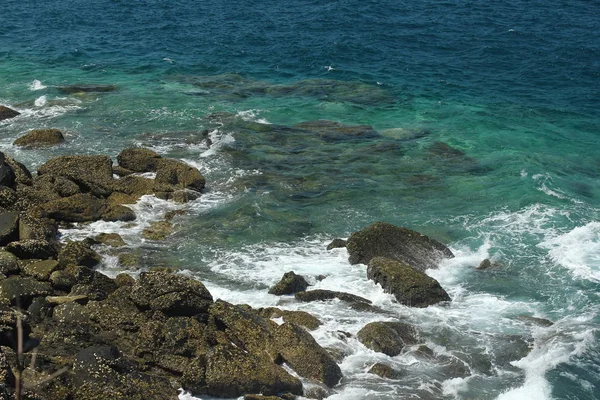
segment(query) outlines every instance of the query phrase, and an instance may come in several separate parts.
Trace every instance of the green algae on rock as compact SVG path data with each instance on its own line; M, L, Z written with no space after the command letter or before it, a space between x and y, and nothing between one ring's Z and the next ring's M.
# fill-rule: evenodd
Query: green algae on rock
M392 259L381 257L374 257L369 263L367 270L367 274L368 278L382 285L385 292L393 294L398 302L405 305L413 307L425 307L442 302L451 300L446 292L437 281L424 273L402 262Z

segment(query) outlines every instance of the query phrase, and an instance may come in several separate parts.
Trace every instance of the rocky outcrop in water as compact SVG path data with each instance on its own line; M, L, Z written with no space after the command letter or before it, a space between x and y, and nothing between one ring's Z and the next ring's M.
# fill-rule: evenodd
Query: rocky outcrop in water
M367 270L367 276L374 281L382 286L385 292L393 294L398 302L405 305L413 307L425 307L442 302L451 300L447 293L436 280L406 264L399 261L382 257L377 257L370 260Z
M423 271L430 268L437 268L441 260L454 257L450 249L441 243L421 233L383 222L378 222L350 235L346 247L349 254L349 263L354 264L367 264L375 257L384 257L397 260L409 265L418 270Z
M293 271L289 271L283 275L282 279L272 287L268 290L270 294L279 295L287 295L292 294L306 290L309 285L303 276L297 275Z
M117 87L113 85L99 84L75 84L73 85L58 86L57 89L61 92L67 94L95 93L103 93L116 91Z
M404 347L408 345L412 345L417 343L416 332L414 328L408 324L400 322L373 322L368 324L357 333L357 337L366 347L375 351L380 352L392 357L400 354Z
M5 106L0 105L0 121L16 117L16 116L20 115L20 113L16 111Z
M61 143L65 140L63 135L61 131L57 129L39 129L30 131L25 135L16 139L13 143L13 145L21 147L31 148L38 147L50 147Z

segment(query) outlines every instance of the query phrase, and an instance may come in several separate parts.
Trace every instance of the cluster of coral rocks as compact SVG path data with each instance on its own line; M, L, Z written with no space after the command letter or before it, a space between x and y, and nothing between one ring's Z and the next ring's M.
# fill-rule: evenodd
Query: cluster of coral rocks
M185 202L199 197L206 182L198 170L178 160L166 159L147 149L129 148L119 153L116 166L107 155L56 156L39 167L34 177L23 164L0 152L0 399L177 399L180 387L194 394L229 398L243 396L247 399L292 399L299 395L312 398L327 398L344 377L337 363L340 355L319 345L309 332L322 323L309 313L272 308L258 309L214 299L201 282L167 270L144 271L136 278L124 273L112 279L93 269L102 262L95 246L120 240L111 234L67 243L59 240L58 227L68 229L73 222L110 221L133 221L136 217L129 205L148 193L171 201ZM347 242L337 239L330 247L347 247L351 264L368 264L366 274L404 305L422 307L451 300L437 282L422 272L453 254L438 242L416 232L384 223L377 223L351 235ZM365 346L392 356L400 353L405 345L418 343L414 328L400 322L372 322L356 334ZM289 271L269 292L283 296L294 295L297 301L326 301L335 297L355 308L374 310L368 299L346 293L322 290L308 290L306 279ZM370 371L392 379L400 372L378 363Z

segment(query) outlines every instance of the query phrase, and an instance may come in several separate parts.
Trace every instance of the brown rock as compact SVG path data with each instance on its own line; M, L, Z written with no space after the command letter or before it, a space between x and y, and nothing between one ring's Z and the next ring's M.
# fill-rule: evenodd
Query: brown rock
M57 129L41 129L30 131L25 135L17 139L13 143L13 145L21 147L27 147L31 148L36 147L48 147L56 145L60 143L64 142L64 137L61 131Z

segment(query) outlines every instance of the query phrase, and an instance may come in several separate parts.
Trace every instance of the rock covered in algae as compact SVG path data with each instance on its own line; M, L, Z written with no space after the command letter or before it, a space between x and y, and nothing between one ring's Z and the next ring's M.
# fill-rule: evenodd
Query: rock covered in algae
M36 130L32 130L23 136L16 139L13 143L15 146L32 148L37 147L48 147L56 145L61 143L65 141L63 134L60 130L56 129L38 129Z
M349 263L354 264L368 264L373 257L384 257L401 261L421 271L431 268L437 268L441 260L454 257L450 249L438 241L420 233L406 228L399 227L383 222L377 222L351 235L346 243L349 254Z
M425 307L445 301L451 301L450 297L440 285L438 281L422 272L400 261L382 257L376 257L371 260L367 269L367 276L374 281L382 286L385 292L393 294L398 302L405 305L413 307Z

